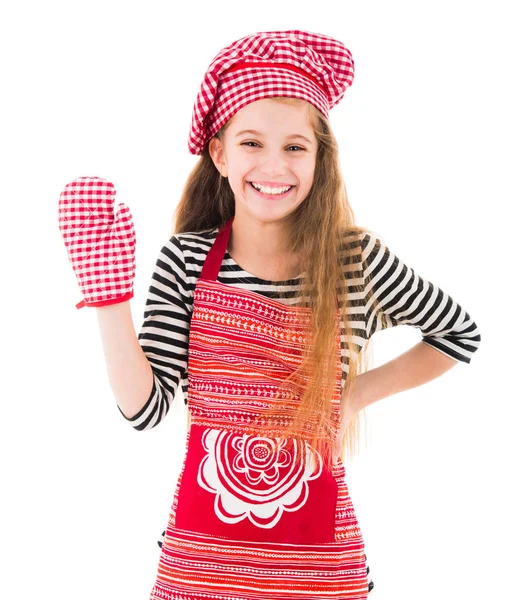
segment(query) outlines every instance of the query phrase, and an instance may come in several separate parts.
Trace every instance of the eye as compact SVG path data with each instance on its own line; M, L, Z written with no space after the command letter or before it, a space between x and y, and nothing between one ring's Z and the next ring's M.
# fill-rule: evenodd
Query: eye
M288 147L291 148L298 148L300 150L304 151L304 148L298 147L300 146L293 145ZM241 143L241 145L256 144L255 142L249 141L251 142L247 142ZM250 146L253 147L255 146ZM258 147L258 144L257 145Z

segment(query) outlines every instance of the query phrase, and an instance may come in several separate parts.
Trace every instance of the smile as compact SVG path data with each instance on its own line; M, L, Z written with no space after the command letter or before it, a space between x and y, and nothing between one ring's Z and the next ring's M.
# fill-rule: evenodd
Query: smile
M271 200L275 200L282 199L291 193L295 186L292 186L287 190L282 193L265 193L261 191L254 187L252 183L248 182L250 186L254 191L257 194L263 198Z

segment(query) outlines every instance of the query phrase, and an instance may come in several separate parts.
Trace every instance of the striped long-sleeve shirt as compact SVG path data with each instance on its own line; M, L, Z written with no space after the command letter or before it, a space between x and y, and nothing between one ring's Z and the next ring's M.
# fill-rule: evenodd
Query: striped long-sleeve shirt
M357 254L358 260L347 261L349 304L351 308L351 338L360 350L373 334L382 329L406 324L419 329L425 342L456 361L469 363L481 340L480 332L471 316L445 292L406 265L373 232L358 235L351 251ZM138 337L141 346L152 368L154 377L153 388L147 401L137 414L127 419L136 430L148 430L160 423L167 413L181 382L185 404L188 396L188 378L187 367L189 326L193 308L193 292L207 254L219 231L218 227L201 232L176 234L164 244L159 253L147 296L143 322ZM278 282L272 282L261 279L243 270L226 251L220 270L218 280L223 283L250 290L274 299L278 288L286 292L281 301L292 305L294 292L299 283L299 278ZM363 285L366 292L352 291L351 281ZM347 360L343 360L343 380L347 375ZM371 304L377 298L377 309Z
M474 352L478 349L481 339L476 323L460 305L436 285L424 279L392 253L382 239L369 231L356 236L352 244L344 245L344 251L357 256L346 262L352 340L360 350L373 334L382 329L406 324L418 328L422 335L422 341L458 362L469 363ZM187 368L189 327L193 308L193 295L196 283L207 255L219 231L217 227L200 232L174 234L160 250L148 292L143 321L138 338L142 348L153 370L153 386L149 398L137 414L126 419L137 431L148 430L159 424L167 413L181 382L184 400L187 404L188 388ZM284 281L272 282L261 279L243 270L226 251L219 272L218 280L224 284L237 286L289 304L299 301L293 298L301 277ZM347 357L341 356L344 382L347 375ZM278 299L276 292L279 288L286 294ZM359 291L355 284L363 285L364 292ZM369 576L369 590L374 586ZM372 304L377 299L377 307Z

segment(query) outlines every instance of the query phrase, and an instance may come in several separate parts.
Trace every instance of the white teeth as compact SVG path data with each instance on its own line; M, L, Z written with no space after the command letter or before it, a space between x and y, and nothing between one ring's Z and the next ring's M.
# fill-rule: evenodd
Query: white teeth
M294 186L286 186L278 188L274 187L268 187L259 185L252 182L249 183L254 187L254 188L263 193L268 194L281 194L287 191L292 187Z

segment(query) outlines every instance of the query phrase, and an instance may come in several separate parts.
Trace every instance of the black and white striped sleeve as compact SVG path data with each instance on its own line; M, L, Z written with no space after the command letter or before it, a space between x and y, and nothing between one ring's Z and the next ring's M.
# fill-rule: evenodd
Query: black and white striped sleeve
M385 328L406 324L419 328L422 334L422 341L457 361L469 363L473 354L480 347L481 335L475 322L463 308L445 292L428 280L424 279L392 253L383 240L372 233L366 232L361 239L363 273L365 284L366 316L366 335L369 339L375 332ZM371 306L371 299L377 299L377 309Z
M185 261L179 239L173 236L160 250L150 284L144 312L144 320L137 338L151 366L153 373L153 387L146 403L137 414L129 418L125 416L118 405L119 410L135 429L140 431L151 429L160 423L166 415L177 391L180 381L187 369L189 333L192 300L186 286L186 272Z

